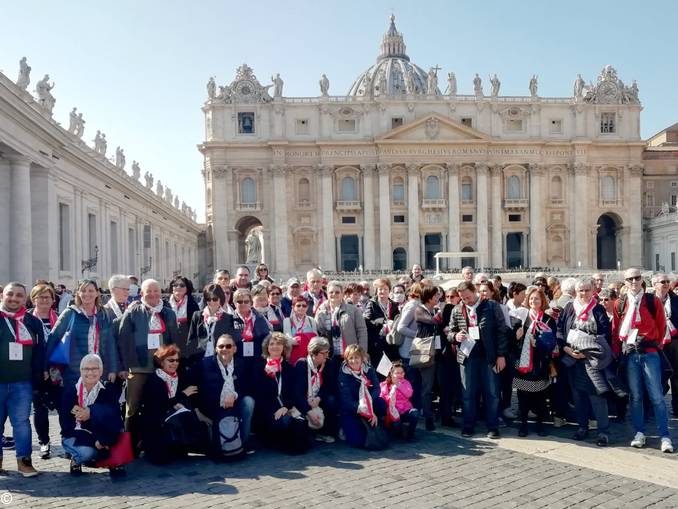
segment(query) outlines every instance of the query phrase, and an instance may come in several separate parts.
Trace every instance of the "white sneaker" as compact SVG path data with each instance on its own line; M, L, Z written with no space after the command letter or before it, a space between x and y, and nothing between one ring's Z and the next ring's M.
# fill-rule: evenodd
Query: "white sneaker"
M518 418L517 414L511 407L507 407L503 412L503 416L507 419L514 420Z
M661 440L661 444L660 446L661 452L666 453L673 453L674 449L672 443L671 438L667 437L662 437Z
M646 439L645 435L641 432L637 432L634 437L630 444L631 447L639 448L643 448L646 444Z
M589 419L588 424L589 431L590 430L595 430L598 428L598 424L596 420L593 420Z
M554 417L553 420L553 424L555 428L559 428L564 426L567 425L567 421L564 419L560 417Z

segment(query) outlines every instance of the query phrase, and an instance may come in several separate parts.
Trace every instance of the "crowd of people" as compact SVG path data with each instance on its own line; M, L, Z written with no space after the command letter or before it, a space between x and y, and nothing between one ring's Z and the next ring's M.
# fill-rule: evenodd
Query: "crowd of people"
M346 284L326 280L319 269L309 270L303 282L295 277L278 286L261 263L252 278L248 266L216 271L213 281L197 293L190 279L179 275L170 282L165 299L159 282L118 275L109 278L107 295L92 278L80 281L73 293L42 280L30 288L19 282L8 282L2 290L0 333L0 419L10 421L14 437L3 436L3 449L16 449L17 469L26 478L38 474L32 462L31 406L42 459L51 457L48 411L58 411L62 445L73 475L81 475L83 466L108 467L113 476L125 475L125 464L140 456L156 464L165 464L189 454L203 454L217 461L245 457L263 446L299 455L317 443L342 441L353 447L379 450L397 442L415 440L421 416L424 430L460 426L461 436L472 437L482 419L489 439L500 438L500 428L515 420L520 437L528 436L532 419L537 435L548 436L549 427L577 423L573 440L585 440L594 429L597 446L608 446L611 418L622 423L630 407L632 448L646 445L646 414L652 411L662 452L673 453L664 394L671 390L673 416L678 416L678 301L674 278L659 272L646 282L638 268L626 269L623 281L606 281L602 274L580 279L536 276L530 284L515 281L504 287L500 278L462 268L460 284L444 290L425 277L418 264L407 277Z

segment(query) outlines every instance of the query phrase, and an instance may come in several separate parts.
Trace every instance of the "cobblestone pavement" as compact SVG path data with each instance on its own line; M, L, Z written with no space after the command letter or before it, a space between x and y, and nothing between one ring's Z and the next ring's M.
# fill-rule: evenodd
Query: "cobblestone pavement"
M54 447L54 458L44 461L34 456L34 463L41 473L37 478L23 479L16 474L13 451L5 451L5 467L10 469L9 476L0 477L0 503L8 507L52 508L189 507L201 508L212 507L264 508L285 507L417 507L503 507L537 508L596 507L601 508L678 507L678 486L668 487L606 472L604 467L596 470L509 449L499 441L460 438L458 430L429 432L420 431L418 441L411 444L398 444L380 454L350 449L342 444L320 445L304 456L289 456L263 450L238 463L215 464L205 458L192 457L168 467L159 468L140 460L129 466L126 479L112 481L105 471L88 469L82 478L71 478L61 447ZM662 455L652 447L641 451L630 450L625 440L616 446L637 455L639 468L656 468L655 461L678 461L678 455ZM551 431L557 436L567 436L575 430L572 426ZM53 443L58 444L56 416L51 416ZM598 448L583 445L581 455L602 453ZM515 427L503 428L503 436L515 437ZM627 438L623 425L617 425L614 433Z

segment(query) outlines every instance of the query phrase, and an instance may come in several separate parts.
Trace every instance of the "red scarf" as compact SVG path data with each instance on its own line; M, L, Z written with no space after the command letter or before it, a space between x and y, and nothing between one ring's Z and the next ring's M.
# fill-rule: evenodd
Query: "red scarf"
M50 330L53 329L58 317L57 313L51 308L49 310L49 316ZM41 319L38 314L37 308L34 308L32 312L33 316L34 316L39 319Z
M241 336L243 342L248 342L253 341L254 337L253 331L254 325L254 317L252 312L250 312L250 316L246 319L238 314L238 316L242 319L243 323L243 328Z
M18 311L13 313L6 311L0 311L0 316L8 320L12 320L14 327L13 331L14 339L17 343L24 345L31 345L33 342L33 338L24 323L24 318L28 309L22 306Z
M159 312L155 312L152 308L149 308L152 314L149 323L149 334L164 334L166 330L166 326L164 320Z
M266 363L265 370L266 374L271 378L275 379L277 374L281 372L282 364L282 359L273 359L269 358Z
M529 315L531 322L529 329L529 332L536 336L538 328L540 332L541 331L549 331L550 327L543 322L544 312L540 310L538 313L531 309L530 308Z
M589 317L589 314L593 308L594 308L597 303L597 300L592 298L588 304L584 309L577 317L578 320L584 322L588 321Z
M172 294L169 299L170 305L175 312L177 319L177 324L185 323L188 321L187 312L187 293L181 300L177 302Z

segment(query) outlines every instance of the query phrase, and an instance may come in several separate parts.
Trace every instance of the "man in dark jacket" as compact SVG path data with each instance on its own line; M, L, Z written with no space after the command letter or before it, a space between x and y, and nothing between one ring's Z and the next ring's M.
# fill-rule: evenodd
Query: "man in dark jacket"
M448 338L458 344L458 361L460 365L463 399L463 423L462 436L472 436L476 420L478 394L482 390L485 407L488 438L499 438L498 421L499 395L499 374L506 366L506 356L508 351L507 328L503 312L496 302L487 300L480 300L472 283L464 281L457 287L461 302L453 309Z
M670 381L672 400L672 412L674 417L678 417L678 297L670 291L671 283L671 279L666 273L659 273L652 276L652 281L656 296L662 304L666 318L666 330L663 341L664 345L664 352L670 363L673 371Z
M9 416L13 430L16 446L17 467L20 474L25 477L31 477L39 474L32 466L31 455L32 445L30 415L33 388L37 388L42 378L45 364L44 354L45 342L42 322L27 312L25 306L27 295L25 285L11 281L4 288L0 305L0 371L0 423L4 423ZM2 451L0 447L0 470L2 470Z

